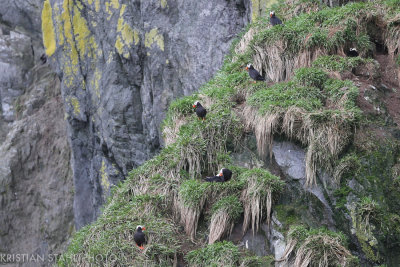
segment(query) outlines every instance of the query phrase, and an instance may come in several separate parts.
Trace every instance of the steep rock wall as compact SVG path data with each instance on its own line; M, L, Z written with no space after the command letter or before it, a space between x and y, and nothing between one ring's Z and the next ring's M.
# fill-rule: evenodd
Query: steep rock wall
M60 92L60 83L58 78L51 70L48 65L43 65L39 62L30 72L30 78L24 88L24 93L18 96L13 104L16 108L14 122L7 124L7 134L0 144L0 253L13 254L47 255L51 253L60 253L74 229L72 204L73 200L73 193L72 172L70 166L70 152L64 120L64 114Z
M195 91L214 74L220 66L233 38L237 35L250 19L251 10L249 1L168 1L164 0L140 1L99 1L45 0L42 16L42 22L46 51L62 79L62 91L68 116L69 137L71 141L75 189L74 209L76 226L80 227L94 220L112 185L123 179L128 170L141 164L155 153L161 145L160 125L170 101L178 96L187 95Z

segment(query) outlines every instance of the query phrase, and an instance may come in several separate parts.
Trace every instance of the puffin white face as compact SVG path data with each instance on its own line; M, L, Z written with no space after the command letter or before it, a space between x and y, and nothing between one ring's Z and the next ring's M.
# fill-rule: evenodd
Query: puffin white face
M141 225L138 225L136 228L137 231L140 227L142 230L145 230L145 227Z
M223 168L222 168L219 173L218 176L223 176Z
M249 70L251 68L252 64L249 63L246 67L246 70Z
M350 48L350 51L357 51L357 49L355 48Z
M194 108L198 105L196 104L199 104L199 101L195 101L193 105L193 109Z
M270 11L270 17L274 16L275 14L275 12L274 11Z

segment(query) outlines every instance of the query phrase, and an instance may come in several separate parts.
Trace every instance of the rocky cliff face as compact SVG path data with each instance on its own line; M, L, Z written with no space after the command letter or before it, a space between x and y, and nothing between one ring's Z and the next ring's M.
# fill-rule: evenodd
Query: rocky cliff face
M141 164L155 153L161 145L160 125L170 101L178 96L187 95L195 91L214 74L220 66L233 38L237 35L250 19L251 10L249 1L169 1L165 0L137 1L92 1L52 0L45 1L42 15L44 38L47 53L62 79L62 91L68 116L67 120L72 151L75 192L74 206L76 227L80 227L92 221L99 214L99 208L108 194L112 185L123 179L129 170Z
M72 172L70 166L70 152L64 119L64 112L59 79L47 64L42 64L39 58L43 50L39 39L34 32L27 34L23 26L13 27L11 22L6 25L1 23L0 46L0 102L1 106L0 121L1 128L0 137L0 253L9 254L23 253L45 255L52 253L60 253L74 228L72 207L73 193Z
M64 119L64 112L59 79L48 64L42 64L40 58L44 51L42 43L40 16L43 1L20 1L1 1L0 8L0 143L0 253L23 253L45 255L62 252L65 245L74 228L73 221L73 184L70 163L70 152Z

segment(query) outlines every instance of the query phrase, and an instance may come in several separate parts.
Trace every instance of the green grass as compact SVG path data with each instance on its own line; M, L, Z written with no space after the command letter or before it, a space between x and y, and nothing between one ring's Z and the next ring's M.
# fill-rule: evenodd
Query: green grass
M203 267L237 266L239 261L240 253L238 247L233 244L233 243L225 241L217 242L204 248L199 249L191 251L186 255L186 259L190 266Z
M209 185L209 183L202 182L198 180L188 180L184 182L183 182L180 187L179 192L180 197L183 199L184 203L185 206L192 207L197 207L199 204L202 198L204 198L207 189Z
M228 212L230 217L234 220L238 219L243 212L243 208L242 205L237 196L231 195L226 197L222 198L218 201L212 206L212 214L215 214L222 210L223 210Z
M296 55L301 49L311 49L322 48L332 52L347 43L356 43L357 47L360 52L366 52L372 49L372 44L367 37L367 30L357 26L357 20L376 7L373 3L365 3L359 2L357 3L350 3L342 7L328 8L324 8L316 12L300 14L285 22L285 26L277 26L270 29L266 29L267 20L260 20L256 26L260 29L265 28L256 35L253 41L253 45L263 45L261 44L271 45L279 41L283 41L287 44L286 52L288 56ZM331 30L335 27L335 31Z
M358 96L359 92L358 88L350 81L343 81L336 79L332 79L328 78L326 73L320 69L316 68L302 68L296 71L293 81L277 83L269 87L257 91L248 98L248 104L252 106L257 107L262 114L277 111L285 111L290 107L297 107L309 112L318 112L318 114L313 114L313 118L320 118L326 115L330 116L336 111L328 109L324 111L324 104L329 100L330 105L340 102L343 96L346 95L345 103L338 106L337 115L344 114L343 119L348 115L353 114L354 122L358 119L360 111L356 104L356 100Z
M352 69L361 65L365 65L369 63L373 63L373 59L367 59L359 57L343 57L336 55L327 55L325 56L321 56L315 60L312 64L313 67L320 68L327 71L337 71L341 72L346 71L351 71Z
M286 26L267 27L268 18L261 18L247 27L258 30L247 51L241 55L235 55L232 45L231 55L227 56L221 69L212 79L201 87L198 93L175 100L170 105L163 127L173 129L173 142L161 150L160 154L129 173L128 179L116 187L97 221L79 231L75 234L67 251L59 261L60 266L75 265L71 260L72 255L81 253L89 258L81 264L106 265L92 260L95 255L109 256L118 254L117 263L126 266L134 262L139 266L145 262L157 266L167 266L172 264L175 254L182 253L181 242L190 239L183 232L179 232L173 213L174 198L178 195L188 207L197 207L204 197L206 204L203 211L205 221L220 209L228 209L232 218L237 218L251 208L253 202L267 199L269 190L274 200L284 189L284 182L264 169L247 169L231 165L229 153L241 139L245 128L233 109L236 97L241 94L248 96L246 104L256 108L261 114L272 113L283 113L293 107L300 108L302 119L307 120L319 135L327 125L342 127L351 132L360 120L360 109L355 105L359 90L352 82L328 78L328 72L349 70L373 62L369 59L332 56L321 56L310 67L298 69L291 80L268 86L266 82L249 85L250 78L244 68L253 58L256 53L254 47L279 45L282 41L286 46L280 57L293 57L303 50L320 49L330 54L336 54L337 50L351 44L355 44L362 55L371 51L371 42L367 35L367 30L361 22L370 15L379 14L376 3L366 2L352 3L343 7L326 8L317 1L302 0L299 4L311 7L319 6L319 11L301 15L288 19L283 18ZM378 173L390 166L384 161L387 157L372 153L358 158L357 172L350 168L342 173L350 180L353 173L357 181L361 179L367 194L371 194L370 199L378 204L383 213L379 231L388 233L388 229L400 229L400 217L390 211L399 209L398 194L384 174L383 187L378 180ZM239 249L232 243L223 241L188 253L185 257L191 266L236 266L242 262ZM290 229L290 236L301 243L308 238L316 235L327 236L346 246L346 240L342 234L322 229L307 229L302 225ZM132 236L138 224L145 225L153 240L144 253L140 253L132 243ZM222 166L226 166L234 172L231 182L223 183L207 183L200 180L205 175L216 172ZM209 104L206 122L198 121L192 107L196 100ZM339 199L338 206L343 208L347 196L352 192L346 184L334 193ZM244 257L247 266L265 266L268 258ZM286 209L284 213L289 222L297 223L299 219L296 213ZM384 3L395 12L399 6L399 0L391 0ZM279 4L277 12L290 13L289 7ZM378 193L389 198L392 202L383 204L383 200L376 197ZM179 129L174 129L177 118L184 121ZM321 143L315 146L326 147L326 139L321 138ZM260 221L265 215L265 210L259 210ZM388 237L395 243L399 240L396 235ZM178 235L184 240L169 238ZM243 200L241 196L244 191L247 199ZM323 148L320 153L329 155Z
M286 109L292 106L299 107L309 111L317 109L322 106L321 99L322 97L318 88L312 87L306 87L297 85L295 82L285 82L281 83L275 84L273 86L257 91L252 95L248 99L247 103L252 106L257 107L262 114L269 112L273 112L276 110Z

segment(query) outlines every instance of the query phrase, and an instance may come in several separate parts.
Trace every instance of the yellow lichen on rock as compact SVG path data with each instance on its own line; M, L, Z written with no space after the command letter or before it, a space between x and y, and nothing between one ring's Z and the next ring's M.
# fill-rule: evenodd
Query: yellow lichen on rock
M120 5L119 1L117 0L111 0L111 4L114 9L119 9Z
M100 11L100 0L95 0L95 11L98 12Z
M63 5L63 11L61 15L63 28L63 33L66 44L64 46L63 62L64 60L63 68L64 76L63 83L69 87L73 85L74 79L78 72L78 54L73 36L73 29L71 21L71 17L70 10L73 10L73 2L69 0L64 0Z
M134 30L134 39L135 45L139 45L138 44L140 40L139 32L136 30Z
M123 15L125 11L127 5L123 4L120 10L120 16L118 20L117 29L117 31L118 35L116 41L115 46L119 54L125 56L123 57L127 58L131 55L130 54L127 50L130 48L133 43L138 44L140 40L139 33L137 30L133 30L129 25L129 24L124 21Z
M97 50L97 45L92 34L91 33L87 25L86 20L82 16L78 6L74 6L73 29L78 51L82 60L84 60L86 55L94 59L97 54L93 52Z
M102 75L101 71L97 68L96 69L93 76L91 83L92 88L93 88L98 99L100 98L100 86L99 86Z
M110 187L110 185L107 172L106 171L106 165L103 159L102 161L102 165L100 169L101 180L101 184L104 191L104 192L108 192Z
M169 7L168 6L167 0L160 0L161 6L163 8Z
M164 51L164 39L163 35L158 33L158 29L156 27L149 32L145 34L145 46L149 48L150 48L153 43L156 43L159 48L163 51Z
M49 0L45 0L42 12L42 21L43 43L46 50L46 54L49 56L53 55L56 49L56 42L54 29L52 17L52 8L50 3Z
M74 115L79 116L81 112L79 101L76 97L70 97L69 101L73 109Z
M124 46L123 44L120 36L118 36L116 41L115 46L117 50L117 51L119 54L123 54L124 50Z

